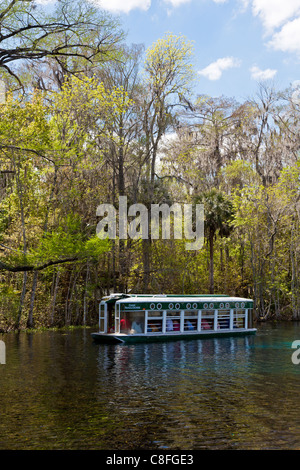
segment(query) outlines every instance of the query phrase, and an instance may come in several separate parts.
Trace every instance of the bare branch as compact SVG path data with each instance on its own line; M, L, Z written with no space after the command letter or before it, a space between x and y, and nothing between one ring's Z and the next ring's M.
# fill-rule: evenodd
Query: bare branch
M18 272L39 271L40 271L50 266L54 266L55 265L60 264L77 261L82 259L82 258L78 256L74 256L72 257L56 260L51 260L41 265L35 266L31 265L15 266L8 265L8 264L1 261L0 262L0 271Z

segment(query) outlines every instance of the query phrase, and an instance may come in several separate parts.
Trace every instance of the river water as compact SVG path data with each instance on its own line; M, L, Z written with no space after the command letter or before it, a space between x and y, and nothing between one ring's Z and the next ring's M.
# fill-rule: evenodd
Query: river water
M1 399L0 404L0 449L19 450L90 450L128 450L269 449L300 449L300 365L292 363L292 354L298 351L291 348L293 341L300 340L300 323L285 323L273 325L260 325L256 335L242 338L226 338L129 345L100 345L93 342L90 335L93 330L51 331L0 335L6 346L6 364L0 364Z

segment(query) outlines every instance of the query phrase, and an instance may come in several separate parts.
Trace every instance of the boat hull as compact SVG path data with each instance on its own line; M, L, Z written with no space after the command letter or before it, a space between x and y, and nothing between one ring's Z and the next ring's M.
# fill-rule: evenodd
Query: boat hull
M91 335L95 342L99 343L124 344L143 343L167 341L189 340L198 339L204 339L220 337L232 337L250 335L254 335L257 330L255 329L236 329L238 330L211 331L191 332L162 334L137 334L133 335L119 334L92 333Z

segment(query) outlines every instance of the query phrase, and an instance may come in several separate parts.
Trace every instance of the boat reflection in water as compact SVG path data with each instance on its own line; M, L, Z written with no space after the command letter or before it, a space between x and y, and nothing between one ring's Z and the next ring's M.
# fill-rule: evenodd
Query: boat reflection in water
M194 341L186 341L160 342L160 345L154 343L132 344L125 348L121 344L117 345L107 344L103 343L98 355L99 369L116 374L119 378L124 377L128 380L127 373L134 374L134 370L140 372L153 374L153 367L159 368L161 374L168 373L170 366L170 357L177 370L184 371L196 367L198 372L201 365L205 368L208 366L216 369L220 366L224 369L224 354L230 362L234 361L235 357L240 355L241 348L243 351L243 366L247 365L247 355L250 354L252 346L252 337L245 336L240 338L230 337L225 339L213 338L207 338L207 341L196 340Z

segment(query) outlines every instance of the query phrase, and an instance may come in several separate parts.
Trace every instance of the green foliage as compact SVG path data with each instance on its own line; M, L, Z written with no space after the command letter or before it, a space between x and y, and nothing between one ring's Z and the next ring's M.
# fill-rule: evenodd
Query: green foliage
M20 292L16 289L11 286L1 282L0 287L0 313L1 311L0 320L0 331L2 330L6 331L14 327L16 320L18 312Z
M65 165L69 164L73 166L79 164L85 169L94 168L95 164L99 164L99 158L103 158L101 154L105 147L104 142L118 138L109 134L111 124L131 103L123 89L115 87L110 90L106 90L103 83L99 82L95 77L90 78L85 76L78 78L74 76L64 83L61 91L49 94L53 104L50 110L49 123L51 130L51 146L57 164Z
M50 11L30 0L3 0L0 7L1 23L0 50L0 71L5 78L11 78L10 83L17 83L19 89L23 78L19 68L15 66L15 62L27 60L31 61L31 67L35 65L33 61L38 61L39 67L45 59L59 67L62 72L75 74L89 67L94 67L103 61L118 57L118 44L123 38L118 20L110 17L91 2L84 0L62 0L55 2Z
M158 40L146 51L145 70L147 74L149 82L157 95L166 94L170 96L174 93L182 95L190 94L192 85L195 79L195 73L192 60L193 54L193 46L192 42L187 40L184 36L177 36L171 33L166 33L164 37Z
M205 192L199 196L194 197L197 204L203 204L204 206L205 228L209 238L209 234L214 234L218 231L221 236L228 236L232 227L231 223L233 218L233 207L231 201L221 192L213 188L211 191Z
M229 164L221 170L221 174L222 178L221 187L223 187L225 191L230 192L233 187L235 191L240 190L244 187L251 185L259 181L258 177L255 171L249 162L242 160L236 160Z
M82 224L78 215L69 214L64 221L63 219L56 230L45 234L41 239L35 251L31 254L40 264L48 260L62 259L74 256L78 256L78 258L83 260L89 258L96 259L110 249L110 241L106 239L102 240L97 237L97 235L87 238L87 236L82 229Z
M15 146L22 149L30 148L37 151L45 149L45 146L49 145L49 125L47 119L47 109L44 104L42 94L36 93L29 99L25 101L20 97L16 99L9 93L6 103L0 107L0 124L1 148L9 150L9 145Z
M83 20L76 27L36 38L34 30L17 36L19 43L34 50L41 44L49 50L68 40L82 39L74 48L76 54L55 58L56 71L61 80L51 91L36 91L18 96L8 94L6 103L0 106L0 288L1 328L9 328L13 325L85 325L96 320L98 302L102 295L112 291L183 293L223 293L253 297L259 316L280 318L284 309L289 317L300 318L300 247L299 192L300 170L298 146L298 110L290 104L275 107L273 94L261 103L247 102L240 105L231 99L202 96L193 99L192 88L196 75L193 64L193 44L184 37L168 33L147 50L143 70L138 70L138 59L142 55L135 49L115 48L118 37L114 22L104 18L95 25L95 32L83 26L96 18L94 8L64 0L56 6L65 11L70 21ZM200 251L186 251L185 239L155 240L100 240L96 234L97 219L96 212L98 204L112 202L116 208L119 195L127 195L129 203L141 203L150 208L151 204L196 203L204 205L206 243ZM24 22L31 2L5 2L4 7L9 6L3 27L17 28L17 18ZM51 78L42 75L50 71L55 80L53 56L47 57L45 69L32 68L39 79L36 83L45 83ZM102 44L103 62L115 57L122 59L112 66L101 63L100 41L102 26L111 30ZM93 50L90 62L87 66L82 47L89 42ZM33 78L27 68L25 82Z
M108 252L111 248L111 243L109 239L107 239L101 240L96 234L95 236L86 241L84 246L84 250L90 258L98 259L103 253Z

